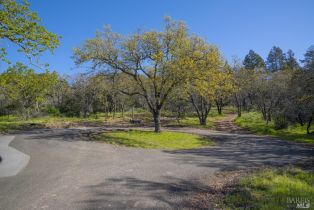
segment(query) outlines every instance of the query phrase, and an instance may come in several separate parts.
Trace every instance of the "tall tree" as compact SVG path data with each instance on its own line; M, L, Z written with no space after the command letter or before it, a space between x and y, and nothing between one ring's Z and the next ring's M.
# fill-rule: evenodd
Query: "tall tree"
M286 56L286 62L285 60L286 66L289 69L298 69L300 67L295 56L294 52L290 49L289 48L288 53L287 51L285 58Z
M307 131L308 135L310 132L310 128L314 120L314 72L314 45L311 45L307 51L304 56L304 60L301 61L304 65L304 69L302 78L302 82L300 85L303 91L302 92L301 100L303 105L306 107L307 113L308 122L307 125Z
M298 122L302 126L307 124L307 132L309 135L311 125L314 119L314 71L304 71L298 70L294 72L293 71L293 75L289 85L289 95L287 98L287 102L284 108L286 111L286 115L289 121L293 123Z
M197 54L194 55L196 60L191 67L191 73L187 81L185 89L187 93L188 97L194 108L196 112L199 119L200 125L206 125L206 121L209 113L211 109L213 103L215 99L216 89L223 89L225 85L218 85L223 78L221 77L223 66L223 61L222 56L218 48L214 46L208 45L204 40L197 38L193 39L195 49L199 49Z
M219 115L223 114L222 113L223 106L225 106L229 101L230 97L236 90L235 82L233 73L232 69L228 63L226 62L219 72L215 75L216 79L215 80L217 81L214 95L214 99L217 109Z
M283 52L280 47L274 46L270 51L268 55L266 63L267 63L267 69L272 72L278 71L279 70L283 70L285 66L285 56Z
M263 59L260 55L256 53L252 50L251 49L247 55L246 55L244 59L243 64L247 70L248 69L263 68L265 67L265 63Z
M7 40L12 43L16 44L19 48L19 51L23 53L30 59L38 56L44 51L50 49L52 52L59 44L59 37L55 34L50 32L40 25L41 20L37 14L37 13L30 10L30 4L26 0L22 1L8 0L0 0L0 40ZM6 48L0 48L0 58L4 61L9 62L6 58L7 52Z
M309 71L311 71L309 70L314 71L314 45L311 45L308 49L304 56L304 60L302 60L302 62L304 65L304 69Z
M262 113L263 117L266 122L272 121L273 115L278 106L286 99L286 95L288 83L291 77L290 71L280 71L272 73L268 71L262 71L257 73L257 76L254 82L254 102L258 108Z
M87 62L92 62L95 69L106 69L106 71L117 71L127 75L132 88L128 91L123 91L127 94L132 95L139 95L144 98L153 116L155 128L155 132L160 132L161 128L160 117L162 108L170 93L179 85L186 81L190 64L193 63L193 55L197 50L192 48L191 43L191 38L184 23L167 20L164 32L152 31L134 34L127 37L114 33L109 28L104 32L98 32L95 39L87 40L81 48L77 48L74 52L76 64L81 64Z

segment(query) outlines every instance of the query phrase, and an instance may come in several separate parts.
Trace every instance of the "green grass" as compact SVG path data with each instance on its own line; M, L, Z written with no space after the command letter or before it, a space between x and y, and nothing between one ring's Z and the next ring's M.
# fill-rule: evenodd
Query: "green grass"
M236 119L236 124L242 127L243 127L247 128L255 133L259 134L270 135L282 138L283 139L297 142L308 143L314 143L314 134L306 134L306 126L295 125L291 125L287 128L286 129L276 130L274 127L273 121L268 124L263 120L261 114L256 112L249 112L247 113L243 113L241 117Z
M0 116L0 132L6 132L14 130L22 130L41 127L55 128L56 127L66 127L76 125L86 126L90 125L95 126L101 126L105 123L111 124L115 124L119 123L128 124L130 119L132 118L132 111L127 111L122 114L122 112L116 112L113 119L113 113L105 114L107 113L99 113L90 115L88 118L75 117L55 116L34 117L27 120L21 118L17 116ZM189 127L204 128L214 128L214 123L219 120L223 119L226 115L218 115L217 111L214 108L209 114L207 121L207 125L203 126L199 125L199 121L194 113L189 114L187 118L181 119L179 123L175 118L175 113L162 113L162 125L164 126L168 125L177 126ZM151 113L145 110L139 109L134 109L133 116L136 119L140 119L147 124L152 123L152 118ZM226 113L231 110L226 109ZM34 124L36 125L29 125Z
M107 132L94 136L94 140L102 141L107 143L127 146L132 147L148 148L161 149L187 149L198 148L213 145L213 141L201 136L190 134L175 132L166 132L156 133L152 131L146 131L133 130L129 131L119 131Z
M290 203L292 199L309 199L310 201L311 209L313 209L314 201L314 176L313 172L306 171L296 168L286 168L284 169L267 169L263 171L257 172L252 175L241 180L237 189L227 195L224 200L227 206L232 209L248 209L275 210L296 209L296 203Z
M189 116L182 119L181 119L179 123L177 121L172 124L173 125L175 125L185 127L204 128L214 129L215 128L215 124L218 120L219 121L226 119L228 116L228 114L234 114L236 111L234 107L227 106L229 107L223 107L223 111L222 115L219 115L216 107L213 107L209 113L209 114L207 118L206 125L201 125L200 126L198 117L193 113L193 115L189 115Z
M192 127L197 128L211 128L211 129L215 128L215 122L222 120L226 118L226 115L222 114L223 115L219 115L215 112L210 112L208 117L207 118L206 125L200 125L198 117L194 116L185 117L185 118L179 120L179 122L177 121L173 121L169 123L168 124L168 125L173 126Z
M71 117L54 117L50 116L42 117L31 118L27 120L19 118L15 116L0 116L0 132L6 132L14 130L18 130L27 129L34 127L66 127L72 124L78 124L82 125L91 124L96 124L100 125L105 122L116 123L116 122L120 122L124 119L116 117L114 120L112 117L106 117L102 114L100 114L100 115L87 118ZM31 124L35 124L36 125L31 125Z

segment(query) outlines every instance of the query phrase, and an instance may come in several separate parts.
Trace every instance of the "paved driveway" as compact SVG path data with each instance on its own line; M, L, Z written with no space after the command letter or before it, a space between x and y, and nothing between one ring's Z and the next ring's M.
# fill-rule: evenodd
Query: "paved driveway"
M188 209L193 207L188 201L189 196L196 192L206 190L206 183L217 170L229 170L238 168L257 167L261 165L286 165L299 160L304 160L312 156L313 148L300 146L266 137L261 137L253 135L242 135L222 133L207 130L187 129L181 131L206 135L218 141L217 146L206 148L189 150L167 151L121 147L102 143L87 141L86 134L91 130L77 129L56 129L52 130L37 130L16 134L10 146L30 156L29 164L19 173L15 176L0 178L0 209L10 210L19 209Z

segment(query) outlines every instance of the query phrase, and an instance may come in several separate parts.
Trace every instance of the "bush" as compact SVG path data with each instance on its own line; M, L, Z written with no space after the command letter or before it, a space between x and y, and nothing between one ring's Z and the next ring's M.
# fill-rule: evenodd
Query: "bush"
M46 110L46 111L50 116L59 117L61 116L61 113L59 109L55 107L48 107Z

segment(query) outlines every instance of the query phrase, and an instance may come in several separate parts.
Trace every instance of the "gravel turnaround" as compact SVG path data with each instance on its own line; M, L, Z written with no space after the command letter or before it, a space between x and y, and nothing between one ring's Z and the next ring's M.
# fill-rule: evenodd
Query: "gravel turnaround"
M15 176L0 178L0 209L6 210L25 209L157 209L190 209L198 208L189 202L189 198L196 193L207 190L207 184L215 172L252 167L258 167L266 165L283 166L313 157L313 147L302 146L268 137L248 134L231 134L207 130L191 129L176 129L180 131L205 135L217 141L217 145L211 147L188 150L158 150L122 147L98 142L88 141L88 133L99 130L99 127L90 129L46 129L20 132L12 135L16 136L9 146L30 156L29 164Z

